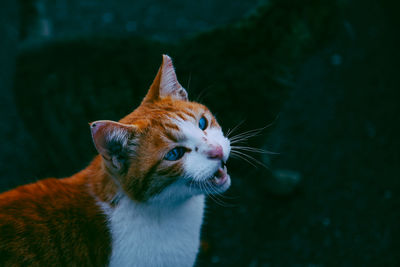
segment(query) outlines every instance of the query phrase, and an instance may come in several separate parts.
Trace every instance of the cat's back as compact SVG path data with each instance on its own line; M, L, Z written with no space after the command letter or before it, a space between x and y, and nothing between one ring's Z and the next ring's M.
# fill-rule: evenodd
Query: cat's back
M96 204L95 200L88 192L85 183L68 179L46 179L33 184L21 186L13 190L0 194L0 265L43 265L72 265L99 266L106 265L110 252L110 238L106 222L106 218Z

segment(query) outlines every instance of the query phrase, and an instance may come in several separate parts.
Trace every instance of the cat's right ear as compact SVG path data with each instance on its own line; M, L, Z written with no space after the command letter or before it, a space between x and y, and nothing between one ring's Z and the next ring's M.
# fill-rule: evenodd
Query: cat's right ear
M119 173L123 172L128 163L129 158L134 154L134 135L136 127L133 125L128 125L117 122L106 120L91 122L90 127L93 141L98 152L103 158L108 169L115 173Z
M176 100L181 100L188 101L188 95L186 91L179 82L176 75L172 60L168 55L163 55L162 63L156 76L146 96L142 102L150 102L169 97L170 98Z

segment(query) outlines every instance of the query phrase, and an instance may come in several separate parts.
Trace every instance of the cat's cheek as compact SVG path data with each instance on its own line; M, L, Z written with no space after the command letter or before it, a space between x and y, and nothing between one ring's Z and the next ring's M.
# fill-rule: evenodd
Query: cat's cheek
M193 152L186 156L183 164L183 168L184 176L195 181L199 182L209 178L213 176L213 175L220 165L220 162L216 161L212 161L208 159L203 155L199 153Z

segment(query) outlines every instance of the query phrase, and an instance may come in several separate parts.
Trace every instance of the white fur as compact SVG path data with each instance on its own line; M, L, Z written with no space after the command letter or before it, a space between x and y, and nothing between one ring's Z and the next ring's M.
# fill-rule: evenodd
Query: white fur
M224 157L223 160L227 161L231 149L229 140L224 136L221 129L216 127L208 128L204 131L199 128L196 122L179 120L177 123L180 129L180 133L185 137L178 143L183 146L191 149L191 153L186 153L183 159L184 161L184 169L186 176L198 181L210 178L218 169L221 165L220 161L207 158L207 151L209 151L211 146L221 145Z
M230 151L230 144L228 139L224 137L220 127L208 128L204 131L200 129L195 121L183 120L177 120L176 122L180 129L180 137L178 143L183 146L191 149L190 153L185 153L183 159L184 176L166 188L159 194L144 203L137 203L122 193L118 194L119 201L116 207L112 208L105 203L99 203L109 219L109 227L112 237L112 252L110 260L110 266L122 267L127 266L185 267L193 266L199 248L200 234L204 205L204 191L195 188L190 186L190 179L202 181L211 177L221 166L221 161L207 158L207 152L213 146L222 145L224 156L223 161L228 159ZM220 190L224 191L230 186L230 181Z
M142 267L151 266L174 266L178 267L193 266L199 248L200 230L203 215L204 203L204 195L198 195L187 198L165 203L160 203L161 198L145 203L137 203L133 201L126 196L122 196L117 206L113 209L104 203L99 203L108 217L109 221L109 227L112 237L112 253L110 259L110 266L120 267L129 266L138 266Z

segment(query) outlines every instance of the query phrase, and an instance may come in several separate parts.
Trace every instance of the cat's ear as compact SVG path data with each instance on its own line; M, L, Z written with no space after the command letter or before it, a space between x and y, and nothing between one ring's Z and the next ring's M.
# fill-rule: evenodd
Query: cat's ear
M105 120L90 122L90 127L93 141L98 152L102 156L107 167L112 171L118 173L122 172L126 166L129 159L134 153L134 135L136 128L134 125L128 125L112 121Z
M149 102L161 99L168 97L179 100L188 100L188 95L186 91L180 84L177 79L174 67L172 63L172 59L167 55L163 55L162 63L156 76L146 96L142 102Z

